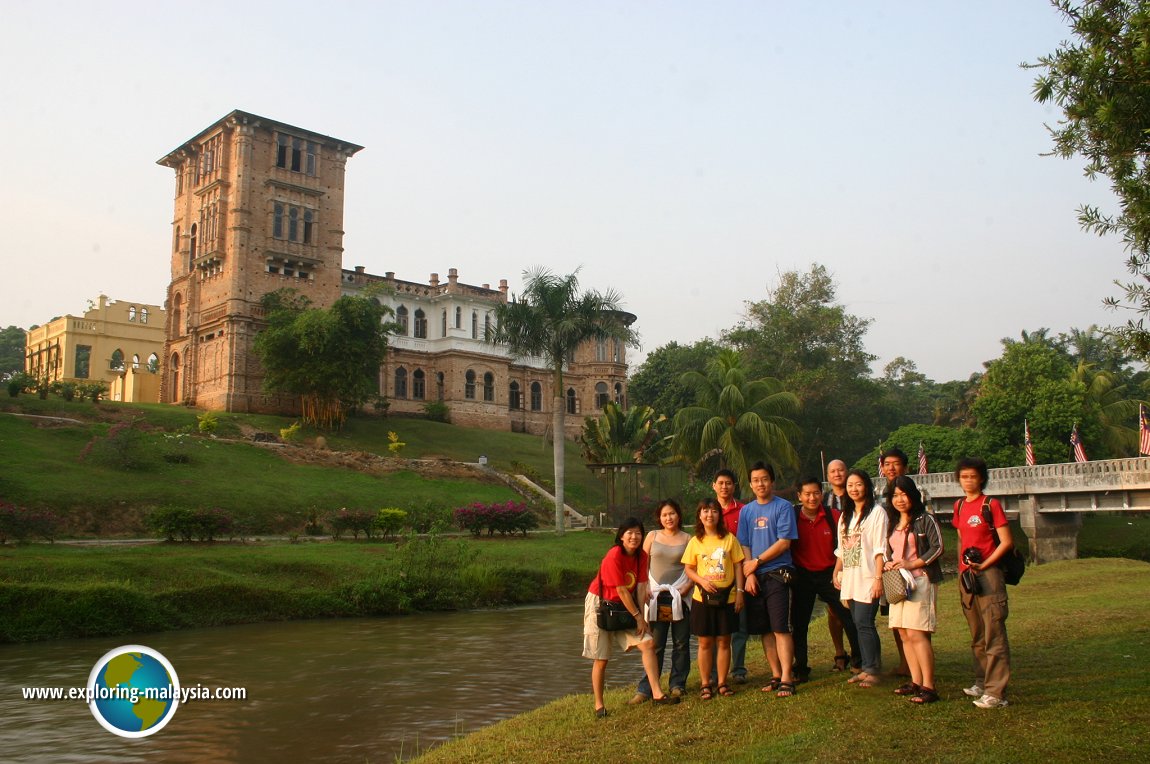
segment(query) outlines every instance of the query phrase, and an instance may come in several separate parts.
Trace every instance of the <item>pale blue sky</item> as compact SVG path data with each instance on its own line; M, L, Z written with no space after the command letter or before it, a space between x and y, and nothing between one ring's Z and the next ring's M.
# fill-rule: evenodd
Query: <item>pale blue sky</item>
M199 2L193 10L152 2L0 2L6 43L0 49L0 143L5 149L0 198L6 217L0 325L41 323L55 315L80 312L101 292L122 300L162 303L167 280L173 177L154 161L236 107L367 146L347 166L345 264L418 281L456 266L464 282L520 285L522 270L540 264L564 273L581 264L584 286L620 289L649 351L672 340L687 343L734 325L746 300L762 299L778 272L822 262L836 275L841 299L854 314L875 319L865 343L881 364L903 354L938 381L966 377L1000 352L999 338L1044 325L1059 331L1119 319L1100 306L1124 271L1120 242L1081 233L1074 212L1080 202L1110 203L1106 185L1083 179L1080 162L1040 157L1050 144L1042 123L1058 116L1029 97L1034 74L1017 66L1053 49L1067 29L1045 0L922 2L391 2L368 3Z

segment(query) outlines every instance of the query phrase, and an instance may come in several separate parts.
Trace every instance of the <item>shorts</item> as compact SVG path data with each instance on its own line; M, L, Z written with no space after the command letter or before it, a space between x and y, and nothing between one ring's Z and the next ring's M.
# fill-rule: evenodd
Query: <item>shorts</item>
M937 592L936 585L932 583L924 576L917 576L915 580L916 588L906 600L890 605L888 625L892 628L909 629L933 633L936 629L937 624L936 601Z
M756 575L759 588L758 596L752 596L748 593L744 594L744 608L747 615L747 630L748 634L788 633L792 632L791 617L791 593L790 586L779 581L768 575Z
M689 614L691 634L697 637L705 637L728 636L738 631L738 621L734 605L729 603L721 606L709 606L696 600L692 600Z
M637 647L643 640L654 640L649 630L641 639L638 635L637 629L614 631L606 631L599 628L597 622L597 614L600 597L589 591L585 598L583 629L583 657L595 660L608 660L614 647L625 652Z

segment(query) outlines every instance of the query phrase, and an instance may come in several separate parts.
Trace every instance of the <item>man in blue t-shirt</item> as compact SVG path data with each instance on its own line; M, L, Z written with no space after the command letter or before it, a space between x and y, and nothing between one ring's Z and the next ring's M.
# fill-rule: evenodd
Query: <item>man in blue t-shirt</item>
M748 632L761 634L763 647L772 671L771 683L763 688L763 692L774 692L779 699L795 695L793 672L794 647L790 620L791 604L789 577L793 570L790 548L791 541L798 538L793 509L789 501L773 496L774 472L770 466L760 461L755 463L749 471L750 484L756 500L745 504L740 513L737 536L745 554L744 571L746 578L746 605Z

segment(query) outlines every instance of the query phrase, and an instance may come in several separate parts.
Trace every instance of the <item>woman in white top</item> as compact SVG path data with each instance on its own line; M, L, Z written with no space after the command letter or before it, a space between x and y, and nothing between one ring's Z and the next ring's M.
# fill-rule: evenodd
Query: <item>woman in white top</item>
M682 509L674 499L667 499L660 505L659 516L660 528L647 534L642 548L649 556L648 600L644 610L650 625L656 649L656 658L659 676L662 672L668 632L672 640L671 668L668 687L672 696L678 697L683 694L690 669L690 636L689 609L690 597L694 584L687 578L682 558L691 536L682 530ZM644 674L630 703L639 704L652 698L651 684Z
M840 540L835 553L838 559L834 570L834 584L840 589L842 602L850 611L857 630L862 663L861 672L847 680L863 688L873 687L879 682L878 674L881 669L881 648L875 621L883 591L882 574L888 531L887 513L875 506L873 485L869 476L863 470L851 470L846 481L846 492L854 505L853 512L849 507L841 516L838 527Z

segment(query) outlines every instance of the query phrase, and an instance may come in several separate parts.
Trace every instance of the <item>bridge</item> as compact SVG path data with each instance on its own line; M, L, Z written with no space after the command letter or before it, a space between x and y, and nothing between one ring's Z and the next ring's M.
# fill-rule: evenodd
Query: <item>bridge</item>
M1029 540L1032 562L1039 563L1076 558L1078 533L1083 513L1126 511L1150 512L1150 457L990 469L985 494L1000 500L1006 510L1017 517ZM965 495L952 473L932 473L925 475L909 475L926 495L931 509L939 515L948 516L953 513L954 501ZM876 483L876 493L881 493L886 481L880 478Z

